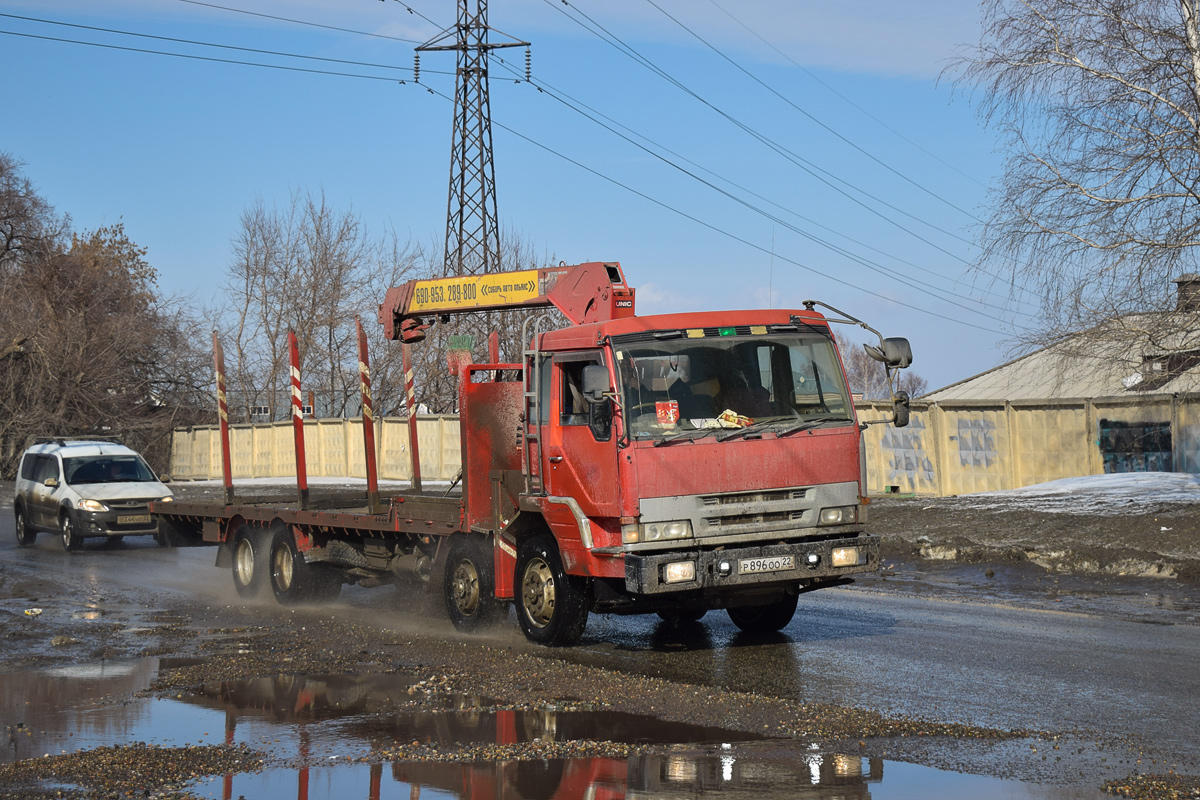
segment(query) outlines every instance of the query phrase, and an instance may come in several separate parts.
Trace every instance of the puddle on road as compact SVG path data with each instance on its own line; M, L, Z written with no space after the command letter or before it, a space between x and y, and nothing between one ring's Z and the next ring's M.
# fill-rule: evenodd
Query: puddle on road
M1050 787L944 771L900 762L822 752L788 740L748 740L747 735L634 715L582 709L566 701L553 708L528 709L502 706L486 698L448 693L440 685L387 674L270 677L208 684L201 691L165 699L131 697L149 686L160 669L187 666L195 661L145 658L0 675L0 720L6 737L0 763L109 745L145 742L167 747L240 743L269 754L269 767L261 772L216 776L191 782L188 788L200 797L269 800L288 798L459 798L463 800L625 798L697 798L728 794L825 798L956 798L1099 799L1102 793L1074 788ZM511 756L522 745L580 740L655 746L655 753L619 757L587 757L517 760ZM496 748L499 759L467 762L390 760L382 751L418 743L424 752Z

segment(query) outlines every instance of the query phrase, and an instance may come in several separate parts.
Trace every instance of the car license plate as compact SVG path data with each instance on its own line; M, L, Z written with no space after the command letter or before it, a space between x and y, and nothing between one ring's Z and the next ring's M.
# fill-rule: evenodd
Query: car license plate
M794 569L794 555L744 559L739 560L739 574L759 573L781 571Z
M140 514L136 515L119 515L116 519L117 524L123 525L134 524L147 524L151 522L151 515L147 514Z

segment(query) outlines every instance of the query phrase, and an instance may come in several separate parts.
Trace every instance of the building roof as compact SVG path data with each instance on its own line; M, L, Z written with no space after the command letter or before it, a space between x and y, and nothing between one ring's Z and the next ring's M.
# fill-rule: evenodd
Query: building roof
M1131 398L1200 392L1200 331L1195 328L1195 316L1191 314L1160 313L1131 315L1008 362L978 375L925 394L920 399L932 402L963 401L1000 401L1060 400L1126 396ZM1176 323L1185 322L1190 330ZM1147 344L1151 338L1159 344Z

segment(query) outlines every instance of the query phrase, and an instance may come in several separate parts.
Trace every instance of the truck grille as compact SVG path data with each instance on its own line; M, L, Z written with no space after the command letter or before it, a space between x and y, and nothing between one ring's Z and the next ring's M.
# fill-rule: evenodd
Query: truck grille
M813 504L807 500L808 491L803 488L784 489L754 492L700 496L701 508L700 529L695 532L697 536L763 531L783 528L802 521Z

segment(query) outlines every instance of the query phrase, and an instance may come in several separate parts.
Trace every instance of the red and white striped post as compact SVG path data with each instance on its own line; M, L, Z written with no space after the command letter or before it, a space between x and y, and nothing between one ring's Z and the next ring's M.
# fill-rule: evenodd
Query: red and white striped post
M308 509L309 491L307 480L302 396L297 341L294 331L289 330L288 338L290 362L292 398L292 411L295 445L296 474L299 504L301 509Z
M234 498L232 477L228 409L225 380L225 372L223 352L216 330L213 334L213 347L222 458L222 472L226 505L232 505Z
M370 513L377 513L379 498L376 458L373 409L367 341L360 318L356 317L360 382L361 386L362 414L367 485L367 493L368 509Z
M419 495L422 490L415 401L414 374L412 365L410 345L406 342L402 344L402 353L405 387L405 398L408 420L412 480L411 489Z

